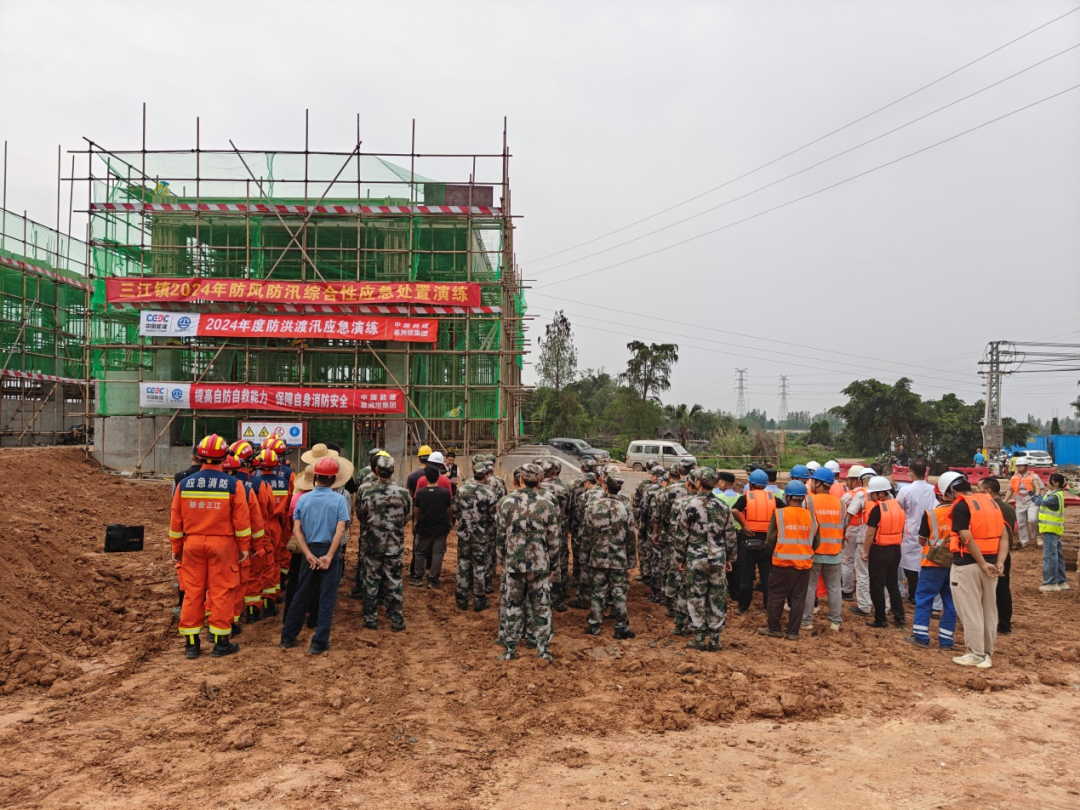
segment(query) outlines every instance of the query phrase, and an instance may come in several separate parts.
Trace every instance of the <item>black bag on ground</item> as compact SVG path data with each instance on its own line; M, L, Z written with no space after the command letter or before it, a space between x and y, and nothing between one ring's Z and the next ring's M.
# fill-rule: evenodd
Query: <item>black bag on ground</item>
M106 530L104 551L108 553L119 552L142 551L144 544L144 526L128 526L121 524L110 524Z

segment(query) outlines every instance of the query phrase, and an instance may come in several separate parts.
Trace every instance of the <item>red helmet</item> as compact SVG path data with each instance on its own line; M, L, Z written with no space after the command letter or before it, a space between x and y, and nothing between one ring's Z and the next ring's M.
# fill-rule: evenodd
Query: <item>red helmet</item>
M222 463L223 470L228 471L234 471L242 468L242 464L239 458L231 453L225 456L225 458Z
M196 455L202 459L213 460L217 461L225 458L229 450L228 444L217 434L211 434L200 441L196 448Z
M272 469L278 466L279 459L274 451L264 449L252 457L251 464L253 468Z
M314 474L320 476L337 476L340 468L336 460L330 457L325 457L318 460L314 467Z
M256 452L253 446L249 441L241 439L233 443L229 448L230 454L234 455L242 462L247 462Z
M267 449L273 450L279 458L282 458L291 452L292 450L284 440L279 437L274 437L271 441L271 443Z

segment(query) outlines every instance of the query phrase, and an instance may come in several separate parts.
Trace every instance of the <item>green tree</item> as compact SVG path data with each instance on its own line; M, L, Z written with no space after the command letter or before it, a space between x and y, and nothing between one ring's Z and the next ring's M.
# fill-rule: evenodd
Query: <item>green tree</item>
M567 385L573 382L577 372L577 351L574 344L571 324L561 309L545 328L545 336L538 339L539 352L537 364L537 371L541 385L548 387L559 393Z
M915 450L921 450L919 434L924 425L921 420L921 397L911 391L911 380L905 377L890 385L871 379L853 382L841 392L848 397L848 404L831 408L831 413L843 419L846 424L840 435L842 445L850 452L862 454L879 454L889 449L896 440L903 439Z
M832 443L832 437L828 420L820 420L810 424L809 431L807 438L807 444L816 444L830 446Z
M631 354L624 377L625 381L637 394L642 403L648 402L650 398L670 389L670 374L678 359L678 346L674 344L646 344L640 341L632 341L626 345Z
M575 437L585 433L584 427L587 423L586 413L577 394L567 390L557 391L552 388L542 387L535 390L527 401L523 413L524 419L532 423L532 429L535 441L543 442L551 438L563 436Z
M701 422L701 417L706 413L702 406L698 404L691 406L682 403L677 405L669 405L664 408L664 415L675 429L681 444L686 445L691 433L697 433Z
M1058 419L1056 416L1052 418L1050 426L1050 435L1060 435L1061 431L1060 424Z

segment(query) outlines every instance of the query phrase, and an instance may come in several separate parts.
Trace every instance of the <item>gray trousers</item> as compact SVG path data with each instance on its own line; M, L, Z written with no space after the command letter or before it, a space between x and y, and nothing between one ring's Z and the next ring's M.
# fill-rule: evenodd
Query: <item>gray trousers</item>
M429 582L440 582L441 576L443 559L447 546L447 535L425 535L419 534L414 537L413 552L410 575L415 580L421 580L427 569Z
M815 598L819 574L823 576L827 590L829 611L828 616L830 622L841 622L842 597L841 592L841 563L820 563L816 562L812 565L807 591L807 596L803 614L803 623L810 623L812 619L812 612Z

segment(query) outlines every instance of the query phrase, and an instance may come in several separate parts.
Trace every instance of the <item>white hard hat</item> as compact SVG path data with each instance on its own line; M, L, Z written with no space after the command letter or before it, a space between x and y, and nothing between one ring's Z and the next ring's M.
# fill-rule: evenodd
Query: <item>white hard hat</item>
M856 464L851 466L847 475L848 478L858 478L862 475L865 470L865 468L861 465Z
M812 471L819 469L822 466L818 462L811 460L805 466Z
M886 477L882 476L874 475L870 480L867 488L870 493L881 492L888 492L892 490L892 484Z
M949 471L942 474L938 479L937 486L940 493L946 494L951 487L961 480L966 480L966 478L961 472Z
M832 472L838 476L840 473L840 467L839 463L835 460L829 460L825 462L824 467Z
M1015 463L1016 466L1029 466L1029 462L1026 456L1020 456L1016 458Z
M860 479L862 478L873 477L878 475L876 471L871 467L866 467L860 474Z
M444 463L445 461L443 454L441 452L435 451L430 454L428 458L428 463L434 465L439 465Z

